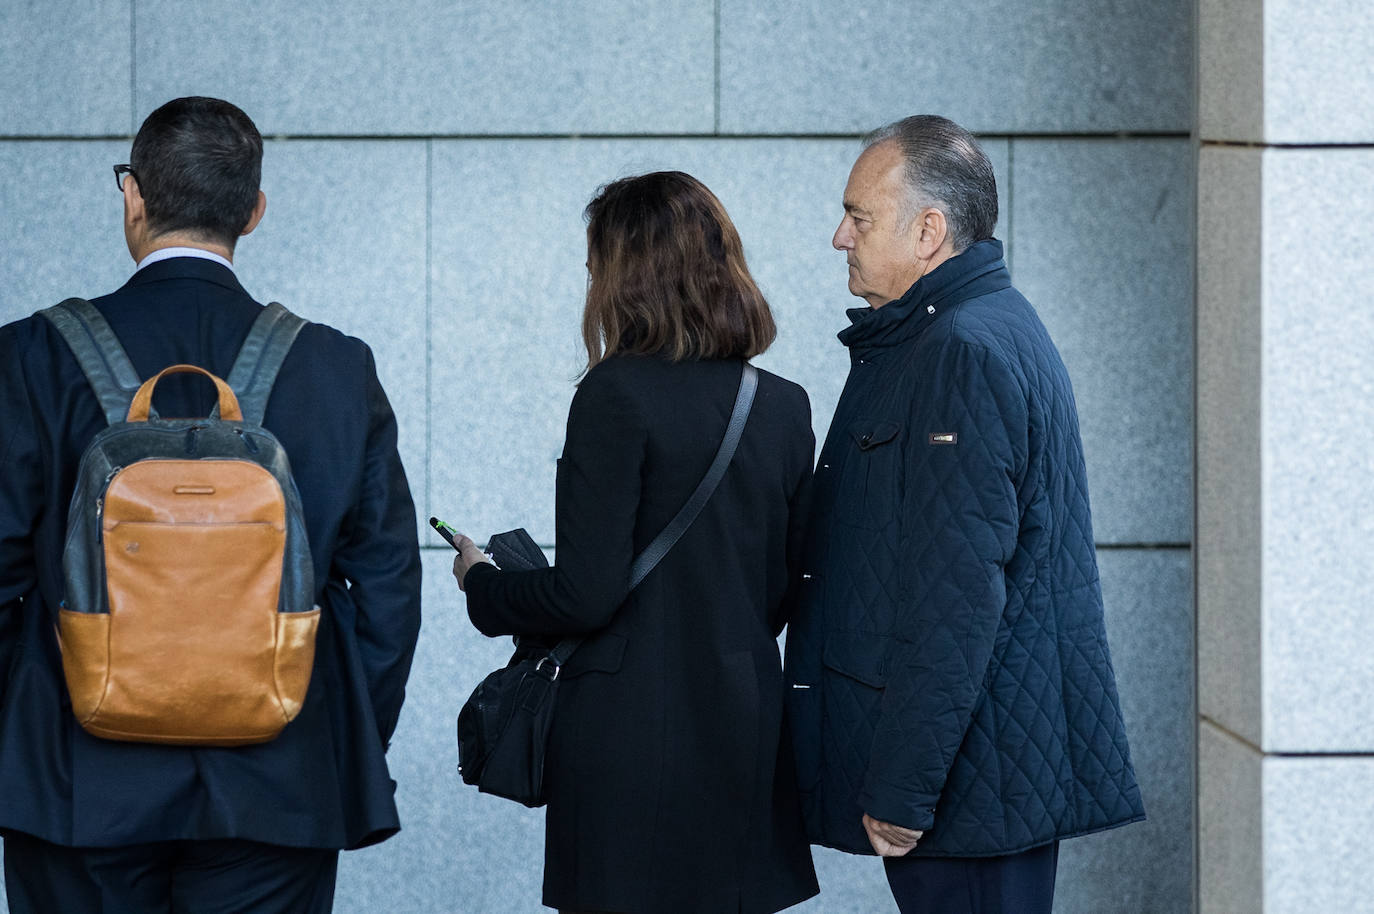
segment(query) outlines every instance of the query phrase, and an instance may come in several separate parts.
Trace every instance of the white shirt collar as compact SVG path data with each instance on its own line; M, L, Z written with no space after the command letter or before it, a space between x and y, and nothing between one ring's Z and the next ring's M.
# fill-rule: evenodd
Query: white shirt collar
M192 257L206 259L220 264L233 271L232 262L220 255L210 251L194 247L174 246L156 250L150 253L140 260L135 269L135 273L151 264L164 260L177 257Z

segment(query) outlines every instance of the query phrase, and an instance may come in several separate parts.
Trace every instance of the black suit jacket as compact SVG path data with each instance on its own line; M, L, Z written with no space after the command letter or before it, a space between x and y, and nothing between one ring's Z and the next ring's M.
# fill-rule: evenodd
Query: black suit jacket
M544 904L556 908L692 914L726 911L761 914L793 905L818 891L802 824L789 740L782 723L783 686L776 638L795 603L804 512L814 450L807 395L799 386L764 371L737 452L714 494L689 529L633 592L626 593L632 560L668 524L705 474L724 435L743 369L739 360L670 361L657 357L615 356L591 368L572 401L557 482L556 567L536 571L499 572L484 564L471 569L466 584L469 617L485 634L589 635L563 670L546 771L548 794Z
M101 740L82 731L71 712L54 631L55 608L62 597L61 564L68 509L80 454L105 423L96 400L70 350L47 320L34 316L0 328L0 797L0 829L22 831L65 846L109 846L173 839L242 838L291 846L341 848L381 841L399 828L384 751L398 718L419 627L420 569L414 509L396 447L396 424L367 345L322 324L305 326L281 368L263 423L285 445L301 495L322 611L312 680L302 711L274 742L229 749L169 747ZM261 306L243 290L232 271L205 259L180 257L150 264L117 292L95 300L144 379L172 363L193 363L225 377ZM163 415L206 415L213 404L211 385L195 376L173 376L158 386L155 402Z

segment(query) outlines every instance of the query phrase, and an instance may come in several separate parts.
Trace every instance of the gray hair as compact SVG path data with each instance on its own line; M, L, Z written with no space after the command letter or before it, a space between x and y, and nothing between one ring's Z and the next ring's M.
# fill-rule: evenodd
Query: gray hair
M897 143L905 159L904 180L907 191L905 218L909 221L923 208L939 208L945 215L955 253L961 253L974 243L992 237L998 217L998 205L995 179L991 163L971 133L948 119L934 115L916 115L878 128L863 138L864 150L889 140Z

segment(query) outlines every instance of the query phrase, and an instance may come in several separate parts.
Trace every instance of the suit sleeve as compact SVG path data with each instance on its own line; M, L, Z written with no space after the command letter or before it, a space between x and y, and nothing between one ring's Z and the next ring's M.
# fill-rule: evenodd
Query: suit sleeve
M602 363L589 372L577 389L568 416L564 451L558 467L556 497L556 565L545 570L496 572L484 564L472 568L465 583L469 618L478 630L490 636L506 634L554 637L592 632L607 625L628 594L647 432L627 390L619 383L609 363Z
M397 422L377 376L371 350L366 355L368 429L361 482L356 503L347 520L332 562L348 581L350 595L356 605L356 635L379 734L385 746L397 726L420 626L421 568L413 502L397 447Z
M0 705L4 704L4 693L20 632L20 618L25 596L37 589L37 571L33 548L33 533L41 507L43 484L41 451L32 419L31 404L13 326L0 329Z
M872 818L924 831L933 825L935 807L980 695L1006 602L1004 570L1016 546L1019 523L1017 491L1027 456L1027 410L1023 388L1008 367L980 347L953 341L926 363L907 438L906 468L898 562L906 601L898 609L888 660L888 675L860 804Z

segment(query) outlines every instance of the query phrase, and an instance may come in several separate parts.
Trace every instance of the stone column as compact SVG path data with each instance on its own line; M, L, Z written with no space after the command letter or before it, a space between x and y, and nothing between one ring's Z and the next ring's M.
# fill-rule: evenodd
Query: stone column
M1199 0L1199 88L1196 546L1199 630L1199 910L1209 912L1374 911L1369 874L1374 867L1374 471L1374 62L1374 12L1366 5L1337 0Z

